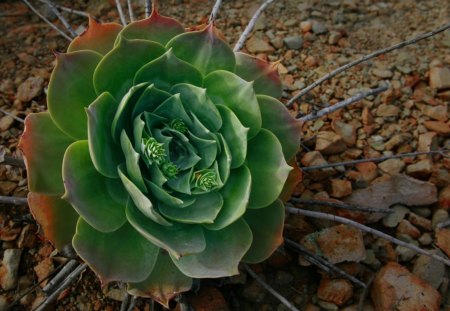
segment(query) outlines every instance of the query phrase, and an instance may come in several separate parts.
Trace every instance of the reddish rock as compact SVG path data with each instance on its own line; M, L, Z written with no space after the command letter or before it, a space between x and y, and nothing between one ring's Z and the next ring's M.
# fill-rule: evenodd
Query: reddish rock
M419 135L418 146L418 147L417 151L422 152L426 152L431 150L435 150L438 148L437 133L433 132L429 132Z
M316 151L310 151L312 152L308 152L302 157L301 162L301 164L306 167L326 164L328 163L324 158L320 152ZM314 170L308 173L309 177L314 180L319 180L330 177L330 176L334 174L334 169L332 168L325 168L327 169L315 170Z
M440 135L446 136L450 135L450 122L434 121L426 121L422 124L429 130L437 133Z
M317 133L316 144L315 150L327 155L332 154L337 154L342 152L346 150L346 145L344 141L341 136L331 131L322 131Z
M412 164L407 166L406 170L406 174L413 177L421 179L426 179L432 174L433 164L432 160L427 158L427 159L420 160L419 162Z
M355 166L356 168L361 174L365 181L370 182L375 179L378 175L377 166L375 163L371 162L362 162L364 163L359 163Z
M442 121L444 122L448 120L447 111L447 105L442 105L434 106L426 105L428 106L424 106L422 110L423 114L424 114L435 120Z
M356 129L354 125L353 124L345 123L339 120L334 120L332 123L332 127L335 132L342 137L342 138L347 145L347 146L351 146L355 145L356 141Z
M317 293L318 298L324 301L332 303L341 306L345 304L353 295L353 286L349 280L345 279L333 279L323 278L320 283Z
M45 258L37 264L34 268L34 270L37 276L39 282L46 278L54 269L52 258ZM45 286L47 281L43 281L42 286Z
M438 90L446 89L450 88L450 71L448 68L442 67L434 67L430 68L430 87L431 87Z
M439 292L430 285L424 281L415 276L402 266L394 262L388 262L378 273L373 282L371 290L371 297L376 311L389 311L393 310L400 311L438 311L440 306L441 298Z
M440 191L439 196L439 207L443 209L448 210L450 209L450 185L448 185Z
M443 229L439 229L436 233L436 244L448 255L446 256L450 256L450 229L444 228Z
M420 230L418 229L407 220L403 219L399 224L397 228L397 235L402 234L407 235L415 239L419 238L421 234Z
M38 96L42 93L44 84L44 79L41 77L30 77L21 84L18 88L18 90L16 96L17 99L23 102L28 102L32 99Z
M411 224L418 226L428 231L431 231L432 229L432 225L431 220L411 212L410 212L408 216L408 220L409 220Z
M390 175L396 175L402 172L405 166L405 162L401 159L397 159L393 158L395 159L389 159L382 162L378 164L379 169L384 173Z
M191 296L189 300L194 310L199 311L228 311L230 310L225 299L222 294L217 288L211 287L202 287L197 295Z
M269 53L274 52L275 49L267 42L262 39L255 37L257 36L252 36L247 42L246 46L248 50L252 53Z
M332 179L331 182L331 187L330 196L337 198L341 198L350 195L352 192L352 186L350 181L346 180L336 179Z

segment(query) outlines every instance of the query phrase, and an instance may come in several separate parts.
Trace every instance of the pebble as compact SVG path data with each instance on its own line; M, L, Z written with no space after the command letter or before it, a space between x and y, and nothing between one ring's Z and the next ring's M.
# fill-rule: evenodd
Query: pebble
M104 294L109 298L116 301L123 301L125 298L127 294L127 292L126 287L116 288L109 288L107 285L103 290Z
M418 146L417 151L423 152L427 152L432 150L436 150L438 147L437 134L434 132L426 132L428 133L421 134L419 135L418 142Z
M347 145L348 146L354 146L356 142L356 128L353 124L349 123L345 123L339 120L336 120L332 122L332 127L335 132L342 137L342 138Z
M22 83L20 85L17 92L16 97L19 100L23 102L28 102L32 99L38 96L42 93L44 84L44 79L41 77L30 77Z
M322 278L317 293L317 297L322 300L340 306L344 305L353 295L353 286L351 282L346 279L336 279Z
M450 208L450 185L448 185L440 191L438 200L439 204L439 207L442 209L449 210Z
M372 70L372 74L377 77L384 79L388 79L393 77L393 72L391 70L385 69L381 69L375 68Z
M331 182L331 187L330 196L337 198L342 198L351 194L352 192L352 185L350 181L343 179L331 179L330 184Z
M433 237L432 237L431 233L425 232L427 233L422 234L422 236L418 239L419 243L425 246L431 245L433 241Z
M406 235L414 239L415 239L419 238L421 234L420 230L410 223L408 220L404 219L403 220L402 219L397 227L396 232L397 236L402 235Z
M269 43L262 39L255 37L257 36L253 36L247 41L246 46L249 51L249 52L257 54L258 53L271 53L275 51L275 50Z
M3 256L2 264L0 268L0 286L5 290L11 290L15 288L17 284L18 278L18 271L21 259L22 249L5 249Z
M292 274L285 271L279 270L281 271L277 271L274 280L276 284L281 286L286 285L287 285L293 281L294 277Z
M301 164L306 167L309 166L321 165L328 164L328 163L324 158L322 154L318 151L310 151L312 152L308 152L302 157L301 162ZM330 167L331 168L327 168L319 170L315 170L311 171L309 175L310 175L311 179L316 180L321 180L329 177L334 174L334 169Z
M441 296L438 291L429 284L408 271L409 270L395 262L389 262L378 272L372 284L371 291L371 297L376 310L400 310L404 311L411 310L418 310L417 307L420 306L420 310L435 311L439 310L441 300Z
M0 118L0 132L6 131L7 130L11 127L14 122L14 120L11 116L7 115L6 115Z
M266 296L267 291L262 288L258 282L254 281L253 281L245 287L242 291L242 297L246 300L250 302L259 302L263 301Z
M341 38L342 38L342 34L339 32L335 31L331 31L329 35L328 42L331 45L336 45Z
M300 36L290 36L285 38L284 37L284 42L289 49L298 50L302 48L303 44L303 38Z
M389 104L380 104L376 111L376 115L379 117L396 117L398 116L400 111L399 107Z
M328 30L327 26L323 23L318 21L314 21L312 24L312 32L315 34L319 35L324 34L328 32Z
M438 90L441 90L450 88L450 69L449 69L445 67L431 67L430 70L429 82L430 86L431 87Z
M412 224L422 228L428 231L432 231L432 225L431 220L416 214L412 212L411 211L408 215L408 219L411 223Z
M439 229L436 233L436 243L440 249L444 251L447 255L448 256L450 256L450 229L446 228L441 228L443 229Z
M386 215L382 220L382 224L386 227L391 228L395 228L405 217L408 212L409 214L409 210L407 207L400 205L395 205L390 209L394 212Z
M444 122L448 120L447 111L447 105L443 105L433 106L425 105L422 110L423 114L424 114L435 120L441 121Z
M406 169L406 174L413 177L421 179L426 179L431 175L433 167L433 163L432 160L428 159L423 159L416 163L407 166Z
M436 121L426 121L422 124L429 130L438 133L439 135L448 136L450 135L450 122Z
M438 224L445 221L449 219L449 214L447 210L443 209L437 209L433 214L431 222L432 222L432 226L434 229L437 225Z
M336 154L340 153L346 150L346 145L344 141L341 136L331 131L321 131L317 133L315 150L320 152L325 155Z
M396 175L403 171L405 164L402 159L389 159L382 162L378 164L379 169L384 173L390 175Z
M311 31L312 29L312 21L302 21L300 24L300 28L303 33L306 33Z
M417 259L415 260L414 265L412 269L412 273L421 279L425 281L435 288L438 289L444 278L446 269L444 263L437 260L424 255L419 255ZM445 256L442 252L438 250L430 250L431 253L441 256Z

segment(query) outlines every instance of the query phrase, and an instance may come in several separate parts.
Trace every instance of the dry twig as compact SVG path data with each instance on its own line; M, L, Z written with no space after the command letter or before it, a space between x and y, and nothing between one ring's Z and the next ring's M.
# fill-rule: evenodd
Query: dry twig
M85 12L78 10L66 7L56 4L54 4L54 6L62 11L69 12L67 13L79 15L85 17L89 17L89 14ZM46 3L46 0L37 0L40 1L42 3Z
M132 22L136 19L135 18L131 2L131 0L127 0L127 4L129 13L130 22Z
M289 302L289 301L276 291L268 284L264 281L249 267L245 264L243 266L247 273L248 273L264 288L268 291L287 307L289 310L294 311L299 311L296 307Z
M326 201L322 200L307 199L291 197L290 201L297 204L306 205L314 205L332 207L340 209L344 209L371 213L391 213L394 211L387 209L382 209L378 208L366 207L358 205L342 203Z
M43 20L51 27L55 30L61 35L65 38L70 41L72 41L72 38L59 28L51 22L38 11L32 6L30 2L26 0L22 0L33 12Z
M388 89L389 88L385 85L372 90L361 92L349 98L339 102L334 105L327 107L316 112L311 113L305 116L298 118L298 120L303 122L310 121L314 120L338 110L342 109L347 106L369 96L376 95Z
M364 56L359 59L342 66L327 74L302 90L296 95L287 102L287 107L291 107L297 99L301 97L319 85L328 80L350 68L355 66L370 59L378 56L392 51L415 43L421 40L428 38L446 30L450 28L450 23L445 25L430 32L424 33L414 38L401 42L390 47L381 49L373 52Z
M27 198L18 197L6 196L0 196L0 204L4 204L21 205L27 205Z
M341 162L325 164L317 165L315 166L301 167L302 172L306 172L321 169L330 168L340 166L345 166L368 162L381 162L390 159L398 158L413 157L424 155L440 154L445 156L444 152L445 153L450 151L446 149L439 150L434 150L423 152L402 153L402 154L386 156L375 158L360 159L356 160Z
M126 26L127 22L126 21L125 16L123 12L122 7L120 3L120 0L115 0L117 10L119 14L120 19L123 26Z
M3 160L1 156L0 157L0 164L7 165L15 166L25 168L25 164L23 160L24 159L20 159L8 156L3 156Z
M151 0L145 0L145 16L147 19L150 15L152 10L152 4Z
M222 3L222 0L216 0L216 1L211 12L209 19L209 23L213 22L215 21L219 10Z
M0 108L0 112L2 112L2 113L11 117L17 121L21 122L22 123L26 122L23 120L25 119L20 118L9 112L5 110Z
M62 265L62 268L58 274L48 282L48 283L43 289L43 291L48 294L52 292L57 285L61 283L78 265L78 262L74 259L69 260L66 264Z
M329 220L345 224L351 226L355 227L361 230L382 238L387 240L393 243L415 251L419 253L435 259L442 262L448 266L450 266L450 260L435 254L433 254L414 245L397 239L386 234L382 232L366 226L352 220L342 217L330 214L319 212L312 211L286 206L286 211L290 213L320 219Z
M77 35L67 20L61 14L58 10L53 2L49 0L43 0L43 2L49 6L52 11L57 17L73 37L76 37Z
M259 8L255 13L251 19L249 23L240 37L233 50L235 52L237 52L243 48L244 43L250 34L250 33L254 27L259 17L263 12L266 7L274 1L275 0L266 0Z

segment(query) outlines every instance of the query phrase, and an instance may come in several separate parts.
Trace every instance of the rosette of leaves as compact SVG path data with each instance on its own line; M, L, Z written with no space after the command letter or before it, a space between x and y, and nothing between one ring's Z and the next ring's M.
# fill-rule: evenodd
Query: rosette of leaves
M127 282L130 294L151 297L166 305L175 294L190 289L193 278L217 278L237 274L239 262L256 263L269 257L282 241L284 209L279 195L289 192L296 180L287 162L295 156L299 142L298 123L278 99L281 95L281 84L275 69L265 62L242 53L234 53L211 24L195 31L186 31L176 20L159 15L155 10L149 18L134 22L124 27L114 23L99 24L91 18L87 31L72 41L66 53L56 55L57 61L48 86L48 112L30 114L27 118L21 144L26 159L29 187L29 206L48 239L59 249L71 243L78 254L101 279L103 284L113 281Z

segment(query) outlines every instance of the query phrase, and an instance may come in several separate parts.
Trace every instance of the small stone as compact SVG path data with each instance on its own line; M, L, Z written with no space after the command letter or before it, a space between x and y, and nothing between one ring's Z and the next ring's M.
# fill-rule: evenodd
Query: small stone
M419 243L425 246L431 245L433 241L433 237L432 237L431 233L425 232L427 233L422 234L422 236L418 239Z
M363 111L361 116L362 122L364 125L369 125L373 124L374 120L369 108L368 107L364 107Z
M302 157L301 161L302 165L306 167L311 166L328 164L328 163L324 158L320 152L316 151L310 151L312 152L308 152ZM311 179L316 180L321 180L329 177L334 174L334 169L330 167L331 168L327 168L319 170L314 170L310 172L310 175Z
M18 90L16 96L17 99L23 102L28 102L32 99L38 96L42 93L43 90L44 80L42 77L30 77L21 84L18 88Z
M5 79L0 82L0 93L3 93L9 95L13 95L15 91L14 88L14 82L10 79Z
M125 297L126 297L127 293L126 287L116 288L109 288L107 285L103 290L104 294L109 298L116 301L124 301Z
M397 246L395 250L398 255L398 261L403 262L407 262L411 260L415 257L417 253L413 250L409 248L401 246ZM413 245L418 246L418 243L415 241L410 241L409 243Z
M449 214L447 210L443 209L437 209L433 214L431 222L432 222L432 227L435 228L438 224L443 222L449 219Z
M372 70L372 74L377 77L384 79L387 79L392 78L393 74L394 73L390 70L386 69L381 69L375 68Z
M448 185L440 191L439 196L438 203L439 201L439 206L441 209L450 210L450 185Z
M277 272L274 279L275 283L276 284L282 286L286 285L292 282L294 278L294 276L290 273L280 270L282 271L277 271Z
M376 111L376 115L379 117L396 117L398 116L400 111L399 107L389 104L383 104L379 105Z
M302 48L303 44L303 40L301 36L292 36L284 38L284 42L289 49L298 50Z
M345 123L339 120L336 120L332 122L332 127L335 132L342 137L342 138L347 145L348 146L354 146L356 142L356 129L354 125L349 123Z
M312 29L313 33L318 35L327 33L328 31L328 30L327 26L323 23L322 22L314 21L312 25Z
M304 21L300 23L300 28L303 33L310 32L312 29L312 21Z
M407 235L414 239L416 239L420 237L421 233L419 229L418 229L407 220L405 219L403 219L399 224L396 231L397 235L403 235L401 234Z
M17 183L10 181L0 181L0 195L2 195L6 196L11 195L13 191L17 188Z
M444 263L425 255L419 255L413 266L412 273L416 276L425 281L435 288L438 289L443 280L445 273L445 267ZM440 251L436 250L430 250L431 253L441 256L445 256Z
M428 132L423 134L419 135L417 152L418 151L423 152L427 152L432 150L436 150L438 147L437 134L434 132Z
M190 304L194 310L199 311L228 311L230 310L224 297L220 291L216 288L212 287L208 287L202 286L198 294L191 296L189 300Z
M353 295L353 286L349 280L343 279L334 279L322 278L317 291L317 297L322 300L328 302L341 306L345 304Z
M435 120L441 121L444 122L448 120L447 109L447 105L443 105L433 106L425 105L422 109L423 114L424 114Z
M8 130L11 126L13 124L14 120L11 116L7 115L6 115L1 118L0 119L0 132L2 132Z
M436 232L436 243L440 249L444 251L447 255L448 256L450 256L450 229L444 228L440 229Z
M328 39L328 43L331 45L336 45L338 42L342 37L342 36L341 32L333 31L331 31Z
M432 173L433 165L432 160L431 160L427 158L427 159L420 160L420 161L414 164L408 165L406 168L406 174L407 174L413 177L421 179L427 179Z
M383 151L385 148L384 143L384 139L382 136L378 135L372 135L374 136L370 136L368 140L369 145L374 149L378 151Z
M246 300L253 303L258 302L262 302L266 296L267 291L262 288L258 282L254 281L247 285L246 286L242 291L242 297Z
M364 163L359 163L355 165L356 169L360 172L362 177L366 182L370 182L375 179L378 175L377 166L375 163L371 162L362 162Z
M283 39L279 37L274 37L276 38L271 39L270 43L277 49L281 49L283 47L284 43Z
M388 214L383 218L382 223L385 227L391 228L395 228L405 217L408 212L409 214L409 210L408 208L401 205L395 205L390 209L394 212Z
M321 309L321 310L330 311L338 311L339 309L340 308L336 305L332 303L324 301L319 300L318 303Z
M331 179L331 187L330 196L337 198L341 198L350 195L352 192L352 187L351 182L347 180L335 179Z
M435 88L433 89L441 90L450 88L450 71L448 68L442 67L434 67L430 68L430 87Z
M402 159L389 159L382 162L378 164L379 169L384 173L390 175L396 175L403 171L405 164Z
M395 135L385 143L385 150L392 150L398 147L406 141L410 136L405 134L398 134L396 135Z
M54 269L52 258L48 257L38 263L39 264L34 267L34 270L37 276L39 282L45 279ZM42 283L42 285L46 285L46 281Z
M271 53L275 51L275 49L267 42L266 41L255 36L252 36L247 42L246 46L249 51L249 52L257 54L258 53Z
M19 248L33 248L36 246L37 240L36 234L33 231L37 230L35 226L31 224L27 224L22 230L18 240L18 244L17 244Z
M0 268L0 284L3 289L7 291L15 288L17 284L18 278L18 272L22 251L21 249L5 249L3 256L2 264Z
M426 121L422 124L429 130L437 133L440 135L446 136L450 135L450 122L434 121Z
M428 231L431 231L432 229L432 225L431 220L428 219L424 217L418 215L414 213L410 212L408 216L408 219L411 223L412 224L422 228Z
M317 133L315 151L319 151L323 154L327 155L332 154L337 154L342 152L346 150L346 145L341 136L331 131L321 131Z
M313 67L317 65L317 60L314 56L310 55L305 59L304 63L309 67Z
M389 262L379 271L373 282L371 290L371 296L376 310L397 310L402 311L417 310L420 305L420 310L435 311L439 310L441 299L439 292L429 284L412 274L407 269L395 262Z

